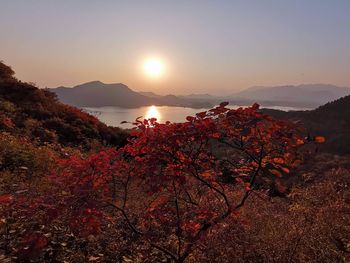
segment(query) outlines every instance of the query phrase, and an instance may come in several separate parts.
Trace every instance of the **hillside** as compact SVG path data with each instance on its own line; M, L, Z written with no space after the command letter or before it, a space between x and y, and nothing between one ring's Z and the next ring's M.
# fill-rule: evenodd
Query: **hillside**
M255 101L261 104L265 104L266 105L270 104L281 105L298 105L308 107L317 107L326 103L347 95L350 95L350 88L324 84L309 84L305 85L301 85L295 86L291 85L285 86L263 87L252 87L235 94L231 97L236 100L244 100Z
M288 119L300 122L306 129L308 135L312 136L321 134L327 138L326 143L322 145L321 150L337 154L350 154L350 140L349 136L350 132L350 95L349 95L328 103L313 110L309 111L293 111L287 112L275 110L265 110L263 111L279 119Z
M121 129L107 126L94 117L76 108L64 104L58 101L54 93L47 90L40 89L30 84L19 81L14 77L14 73L11 68L0 62L0 130L6 131L33 139L42 142L58 143L68 146L80 146L88 149L94 140L102 144L118 146L123 144L127 134Z

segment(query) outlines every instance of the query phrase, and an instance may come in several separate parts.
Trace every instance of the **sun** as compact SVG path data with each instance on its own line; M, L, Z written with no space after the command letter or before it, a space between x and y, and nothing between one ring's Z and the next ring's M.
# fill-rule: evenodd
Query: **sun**
M145 61L143 65L144 73L148 76L153 78L157 78L161 77L164 73L164 65L161 60L160 60L156 58L152 58L145 60Z

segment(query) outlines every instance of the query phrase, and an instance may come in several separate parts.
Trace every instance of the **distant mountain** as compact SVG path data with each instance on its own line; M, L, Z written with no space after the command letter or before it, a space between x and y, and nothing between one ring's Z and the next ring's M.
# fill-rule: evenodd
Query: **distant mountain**
M94 81L76 86L72 88L64 87L60 87L50 90L57 94L58 98L63 102L72 105L80 107L93 107L112 106L116 106L128 108L152 105L152 104L157 105L161 104L160 101L154 98L148 97L138 93L132 90L125 85L120 83L110 84L106 84L99 81Z
M55 93L62 102L75 106L82 107L95 107L112 106L128 108L135 108L137 107L154 105L161 106L178 106L198 108L201 107L210 107L214 105L208 102L198 101L195 99L186 99L188 98L172 95L168 95L164 96L158 95L152 92L138 92L134 91L125 85L120 83L110 84L106 84L99 81L93 81L70 88L68 87L59 87L50 90Z
M289 105L294 104L307 106L312 107L316 107L324 104L328 102L350 94L350 88L344 87L340 87L332 85L324 84L306 84L295 86L291 85L285 86L263 87L252 87L232 95L232 100L243 100L254 101L262 104Z
M204 100L211 100L216 99L216 97L209 94L191 94L182 96L180 96L187 99Z
M187 100L183 97L172 95L166 95L164 96L156 94L152 92L139 92L139 94L146 96L150 98L155 98L164 105L173 106L187 106L191 105L191 101Z
M144 96L146 96L152 98L160 98L163 96L153 93L155 92L137 92L140 94Z
M152 92L138 92L141 94L148 97L155 98L159 99L164 105L175 106L182 106L196 108L209 108L221 102L219 98L208 94L199 94L181 95L175 96L177 95L171 95L173 94L163 96L161 95L156 94Z
M125 85L120 83L110 84L106 84L99 81L93 81L70 88L66 87L62 87L51 89L58 97L63 102L74 106L83 107L91 107L114 106L128 108L134 108L153 105L162 106L176 106L198 108L209 108L223 101L228 101L233 105L247 106L256 102L265 107L281 106L301 108L315 108L328 102L350 94L350 88L340 87L332 85L320 84L312 84L295 86L253 87L230 96L223 97L206 94L174 95L167 95L163 96L152 92L136 92Z

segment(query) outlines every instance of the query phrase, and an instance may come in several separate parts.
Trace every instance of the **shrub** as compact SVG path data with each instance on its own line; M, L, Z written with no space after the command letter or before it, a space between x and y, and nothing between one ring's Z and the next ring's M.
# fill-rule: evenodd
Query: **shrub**
M119 225L124 221L124 228L129 228L139 246L138 252L145 257L153 256L145 251L155 250L174 261L182 262L194 252L199 243L206 239L211 233L236 216L238 212L244 205L249 196L261 187L267 187L294 166L298 158L295 154L295 149L304 142L290 124L280 121L275 121L257 111L258 105L245 109L229 110L225 103L207 112L198 113L195 117L188 117L187 122L175 124L171 123L159 124L153 119L136 122L137 128L133 133L134 138L123 148L119 150L109 149L83 159L75 157L60 161L57 173L52 177L56 185L63 188L64 194L58 189L49 194L52 203L60 204L55 210L58 218L68 223L76 235L85 236L96 235L108 225ZM225 183L223 171L227 171L225 176L232 178L232 183Z

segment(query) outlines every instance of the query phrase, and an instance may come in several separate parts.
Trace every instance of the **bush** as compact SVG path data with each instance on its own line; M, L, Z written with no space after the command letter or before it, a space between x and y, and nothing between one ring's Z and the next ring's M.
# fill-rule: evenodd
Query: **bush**
M303 141L289 123L273 120L269 117L257 112L258 105L245 109L229 110L225 103L207 112L198 113L195 117L187 117L187 122L176 124L157 124L154 119L142 121L137 120L138 126L128 144L120 150L109 149L82 159L75 156L59 161L57 171L52 178L56 187L45 194L42 198L50 203L43 202L41 206L48 207L60 222L65 222L77 237L83 238L108 236L108 228L120 228L120 235L129 228L129 236L134 235L135 252L132 256L155 261L165 258L178 262L184 262L211 233L235 217L250 195L263 185L267 187L294 166L297 158L295 151ZM222 179L224 167L234 183L225 183Z

